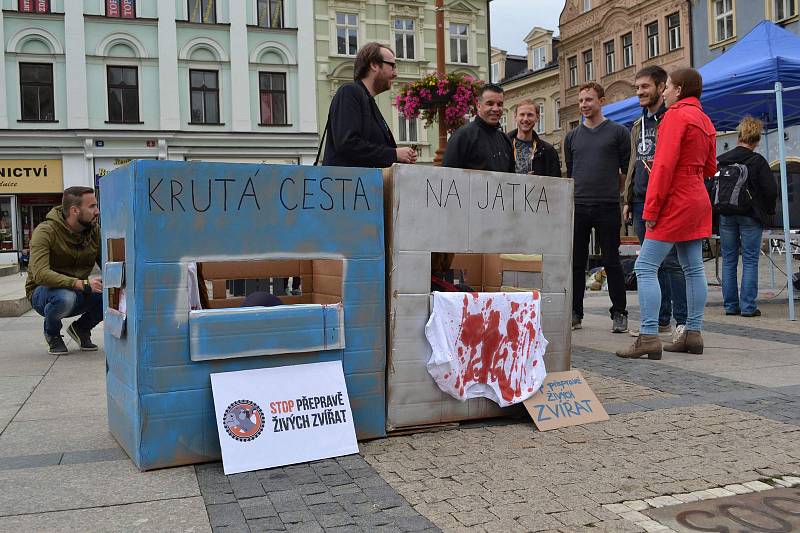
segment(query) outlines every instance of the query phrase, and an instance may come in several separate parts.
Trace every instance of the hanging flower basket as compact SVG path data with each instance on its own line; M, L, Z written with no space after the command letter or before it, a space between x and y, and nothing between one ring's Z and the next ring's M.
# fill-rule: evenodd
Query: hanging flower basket
M405 85L401 88L395 100L399 113L406 119L415 119L420 117L425 120L425 127L429 127L439 119L439 111L444 109L444 119L448 132L452 132L467 122L468 115L475 115L478 92L483 83L470 76L459 73L452 73L445 75L437 73Z

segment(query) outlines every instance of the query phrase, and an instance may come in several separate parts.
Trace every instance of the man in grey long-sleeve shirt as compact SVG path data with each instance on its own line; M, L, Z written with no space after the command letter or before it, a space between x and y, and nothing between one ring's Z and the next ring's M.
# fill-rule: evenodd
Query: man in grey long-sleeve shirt
M567 176L575 181L574 201L575 209L573 244L573 307L572 324L574 329L580 329L583 316L583 302L590 235L593 227L601 249L602 260L608 281L609 294L612 304L610 310L613 333L622 333L628 330L624 278L619 256L621 220L620 191L630 159L630 135L627 129L603 116L601 107L605 102L603 86L590 81L580 88L578 104L585 122L567 134L564 144L564 152L567 169Z

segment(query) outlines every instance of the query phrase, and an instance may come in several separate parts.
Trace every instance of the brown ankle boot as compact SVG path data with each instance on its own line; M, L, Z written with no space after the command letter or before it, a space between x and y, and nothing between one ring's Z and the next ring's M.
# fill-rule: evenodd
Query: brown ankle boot
M655 360L660 360L662 355L662 345L658 335L648 335L640 334L631 347L616 352L616 356L623 358L638 358L647 355L648 359Z
M701 333L700 331L685 330L678 338L675 342L664 345L663 350L670 352L677 352L697 354L703 354L703 341Z

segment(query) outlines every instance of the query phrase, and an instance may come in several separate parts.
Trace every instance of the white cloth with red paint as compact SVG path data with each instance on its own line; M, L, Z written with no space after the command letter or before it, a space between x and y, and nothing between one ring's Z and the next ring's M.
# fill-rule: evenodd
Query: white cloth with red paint
M546 372L543 356L548 343L541 331L541 299L538 291L505 293L459 293L433 292L433 311L424 331L433 351L426 367L442 391L462 401L472 398L485 397L503 407L522 402L537 392L542 385Z

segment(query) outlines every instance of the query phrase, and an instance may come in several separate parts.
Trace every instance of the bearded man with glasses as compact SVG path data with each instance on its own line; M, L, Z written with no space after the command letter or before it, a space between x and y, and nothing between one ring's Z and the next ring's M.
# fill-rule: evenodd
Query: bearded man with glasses
M395 162L413 164L417 159L417 152L411 147L397 147L390 128L375 102L375 96L390 89L392 82L397 77L395 55L390 48L375 42L365 44L358 52L354 64L354 82L340 86L331 103L328 119L319 150L325 142L325 136L329 135L325 148L323 165L382 168L389 167Z

